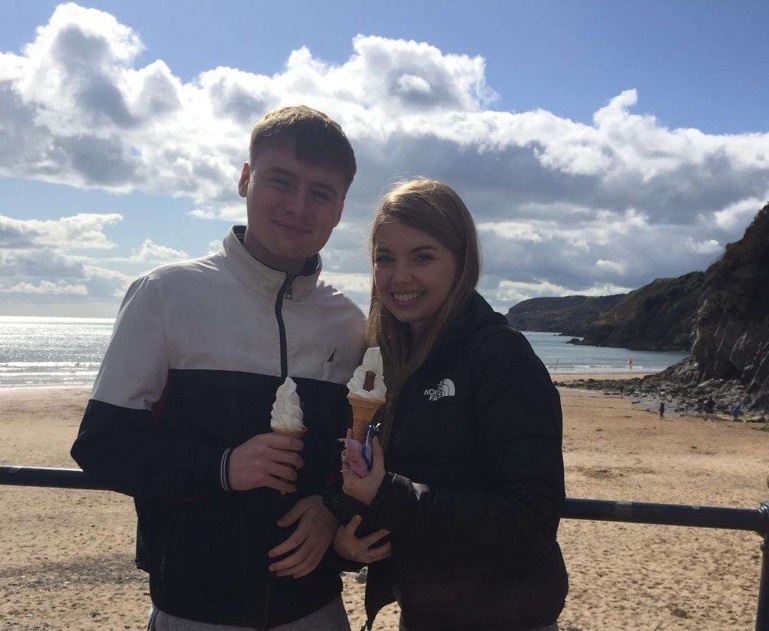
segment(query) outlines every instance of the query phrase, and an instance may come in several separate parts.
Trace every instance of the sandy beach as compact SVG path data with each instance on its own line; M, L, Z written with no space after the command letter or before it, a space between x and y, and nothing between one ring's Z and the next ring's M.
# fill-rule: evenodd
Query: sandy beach
M760 537L754 533L691 528L564 520L559 535L570 576L570 595L560 621L561 631L676 630L743 631L754 627L761 562ZM109 492L0 486L0 631L102 631L143 629L149 604L146 578L133 564L135 524L131 499ZM629 400L562 387L567 495L571 497L702 505L754 509L767 497L766 476L769 471L769 433L752 424L671 416L661 421L657 414L633 408ZM0 389L0 463L5 464L56 467L76 467L68 453L88 396L86 389ZM351 576L345 578L345 603L354 630L363 622L362 586ZM397 629L397 609L393 605L377 618L376 630ZM558 374L558 382L571 378Z

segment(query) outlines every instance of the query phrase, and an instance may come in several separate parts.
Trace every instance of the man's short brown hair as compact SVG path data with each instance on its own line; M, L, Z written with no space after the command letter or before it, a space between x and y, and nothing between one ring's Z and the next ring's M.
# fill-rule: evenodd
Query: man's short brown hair
M339 125L322 112L302 105L279 108L268 112L254 127L251 134L249 155L252 169L261 147L269 146L276 141L289 140L294 142L295 155L297 159L333 167L341 172L345 179L345 193L352 182L357 168L353 148Z

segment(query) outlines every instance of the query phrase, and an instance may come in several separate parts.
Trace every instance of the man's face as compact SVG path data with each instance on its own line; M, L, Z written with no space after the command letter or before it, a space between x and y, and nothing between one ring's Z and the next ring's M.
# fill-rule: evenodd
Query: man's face
M292 274L298 274L303 270L306 260L319 252L327 242L333 229L340 221L344 203L345 183L342 172L329 166L317 165L295 157L293 140L274 143L259 150L252 166L244 164L238 188L239 194L247 200L248 225L245 238L245 246L253 256L270 267Z

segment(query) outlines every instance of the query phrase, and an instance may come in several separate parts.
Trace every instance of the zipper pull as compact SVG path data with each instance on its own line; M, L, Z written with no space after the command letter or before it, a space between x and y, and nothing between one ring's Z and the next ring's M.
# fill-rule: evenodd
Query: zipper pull
M292 300L292 296L293 278L291 278L287 280L287 288L284 297L286 298L284 299Z

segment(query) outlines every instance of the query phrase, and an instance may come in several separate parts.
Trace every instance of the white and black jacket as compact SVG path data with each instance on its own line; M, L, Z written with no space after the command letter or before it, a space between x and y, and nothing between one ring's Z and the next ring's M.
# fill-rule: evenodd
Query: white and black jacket
M267 551L290 535L275 523L301 497L322 493L338 470L337 438L343 435L350 418L345 385L362 358L364 317L359 308L332 287L319 281L320 259L312 260L313 269L293 279L254 260L242 244L245 227L236 226L227 233L223 251L208 257L161 267L136 280L128 291L116 321L113 335L71 453L90 477L134 498L138 516L137 565L149 573L152 602L165 612L188 619L261 628L297 620L325 605L342 591L337 568L330 553L313 573L303 578L269 578ZM288 375L296 381L307 427L297 493L284 496L269 488L235 493L227 487L227 461L231 450L256 434L270 432L270 411L277 388Z

